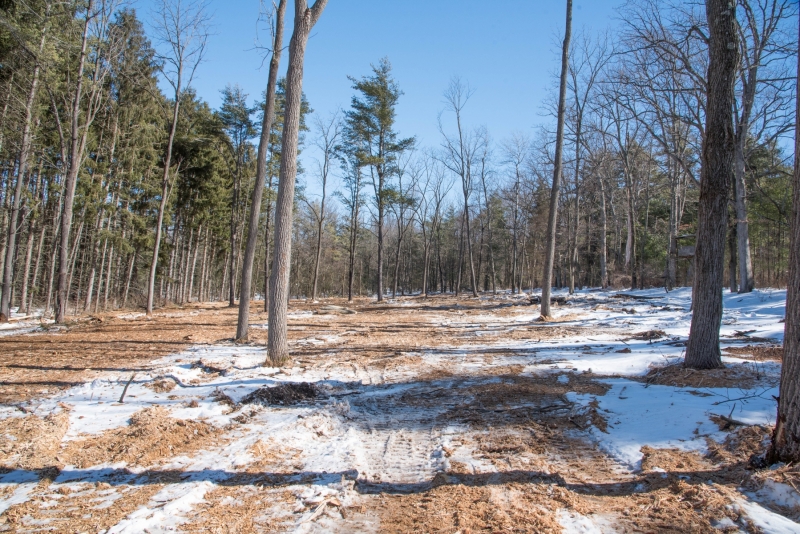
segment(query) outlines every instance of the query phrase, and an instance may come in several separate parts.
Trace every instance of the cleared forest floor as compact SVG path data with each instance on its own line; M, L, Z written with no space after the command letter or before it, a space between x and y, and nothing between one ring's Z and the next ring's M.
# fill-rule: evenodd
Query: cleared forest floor
M690 290L631 292L580 291L556 309L554 321L543 323L526 296L400 298L381 305L366 299L350 304L335 298L316 303L291 301L290 319L291 368L265 368L266 314L253 312L250 344L232 344L237 310L209 303L164 310L149 319L138 313L99 314L56 331L46 331L33 320L19 320L0 336L0 532L450 532L800 532L800 473L791 466L759 471L750 462L764 451L774 419L786 292L765 290L744 296L726 294L723 329L726 369L694 373L679 366L690 322Z

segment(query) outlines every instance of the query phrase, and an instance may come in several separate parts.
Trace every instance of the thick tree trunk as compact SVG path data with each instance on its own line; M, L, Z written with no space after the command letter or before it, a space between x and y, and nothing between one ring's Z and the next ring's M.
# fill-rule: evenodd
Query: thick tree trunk
M541 317L547 319L550 315L550 300L553 270L555 258L556 234L556 228L558 209L560 183L562 178L563 143L566 106L567 77L569 64L569 51L571 35L572 15L572 0L566 0L566 27L562 50L562 60L560 82L559 100L554 170L552 184L549 210L547 236L547 243L545 251L545 259L542 280Z
M304 56L309 34L325 7L327 0L316 0L312 8L308 8L305 0L295 0L295 13L294 28L289 48L289 65L287 70L285 100L284 125L281 148L280 173L275 220L275 248L272 273L270 279L270 290L268 324L268 351L269 363L275 366L283 365L288 359L287 320L291 259L293 208L297 163L298 141L300 122Z
M726 0L706 0L706 11L709 28L709 58L705 138L703 142L697 241L695 256L695 280L693 290L693 314L684 365L691 368L704 369L722 367L719 339L722 311L722 289L728 198L734 163L734 137L733 124L734 82L739 59L738 34L735 6Z
M791 227L785 325L783 362L782 366L777 419L767 460L773 462L782 461L787 463L800 461L800 98L796 104L794 176L793 181L793 205L790 223ZM800 87L800 58L798 58L797 79ZM800 33L798 40L800 45Z

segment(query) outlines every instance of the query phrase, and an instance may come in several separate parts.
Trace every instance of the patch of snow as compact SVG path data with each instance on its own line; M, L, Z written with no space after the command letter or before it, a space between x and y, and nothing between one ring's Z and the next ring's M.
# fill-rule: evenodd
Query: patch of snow
M748 517L756 527L766 534L797 534L800 530L800 524L767 509L754 502L744 500L740 500L736 505L742 513Z
M204 501L205 494L215 486L210 481L168 485L151 498L147 506L139 509L128 515L125 519L109 529L107 534L129 534L145 532L153 533L168 532L174 532L176 528L186 521L185 514L189 512L198 504Z
M16 504L20 504L27 501L30 493L35 489L39 482L39 478L36 473L25 470L14 470L0 477L0 488L14 487L14 490L10 496L0 500L0 514L4 513L8 508Z
M706 436L721 442L725 436L709 418L713 413L726 415L735 407L732 417L748 424L773 424L776 411L775 402L772 396L777 394L777 388L765 388L761 390L730 390L722 388L682 389L667 386L649 385L627 379L610 379L604 381L612 387L605 396L596 396L568 393L566 397L583 405L596 398L599 403L600 414L608 419L607 434L593 428L592 434L603 450L634 469L639 469L642 456L641 448L646 445L657 448L677 448L683 450L706 451ZM726 400L740 397L751 397L733 403Z
M782 507L800 509L800 495L792 486L771 480L766 480L763 486L755 494L751 495L757 501Z
M557 519L559 523L563 528L563 534L604 534L616 532L616 530L607 519L597 515L585 516L575 512L562 509L557 512Z

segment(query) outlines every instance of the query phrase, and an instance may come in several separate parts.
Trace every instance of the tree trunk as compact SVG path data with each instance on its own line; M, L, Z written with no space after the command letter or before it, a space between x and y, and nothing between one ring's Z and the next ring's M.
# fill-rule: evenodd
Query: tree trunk
M793 206L790 222L791 227L785 323L784 350L779 394L777 419L768 456L770 462L782 461L787 463L800 461L800 98L796 104L794 174L793 179ZM797 71L798 86L800 86L800 56ZM798 39L800 45L800 35Z
M86 132L80 137L80 115L84 75L84 67L87 54L87 47L93 0L89 0L82 35L82 41L78 65L76 72L77 83L73 99L70 134L69 168L64 181L62 209L60 220L58 271L58 280L56 298L55 323L63 323L66 317L69 291L69 240L72 222L74 198L79 168L83 157L86 141ZM88 123L84 127L88 130Z
M383 199L382 197L378 199L378 206L377 251L377 302L383 302L383 260L384 238L384 212ZM383 191L383 177L379 176L380 187L380 191Z
M264 312L268 312L269 294L270 262L270 227L272 203L271 200L268 200L266 209L265 220L265 260L264 267L265 271L264 278ZM271 191L272 181L272 177L270 176L269 190Z
M148 316L152 316L155 287L155 281L162 231L164 215L166 208L170 191L169 182L169 170L171 165L173 145L176 133L180 105L181 91L180 93L181 79L179 75L175 96L175 100L173 106L173 115L166 150L166 154L164 162L164 171L162 179L162 188L155 234L153 254L149 271L146 313Z
M349 263L348 274L348 302L352 302L353 298L353 292L355 269L355 251L357 243L357 233L358 229L357 224L358 218L358 214L355 209L352 218L350 238Z
M468 260L469 260L470 271L473 297L478 297L476 273L473 258L471 231L469 211L465 204L465 215L467 239Z
M6 243L3 268L2 291L0 298L0 323L7 322L10 316L10 305L13 282L13 262L16 252L17 233L21 226L19 219L23 191L31 150L34 106L41 68L38 57L33 60L36 62L32 75L31 83L26 102L25 117L23 124L22 140L14 196L12 203ZM39 56L41 56L45 43L47 22L45 20L45 28L42 32L39 47ZM82 57L85 51L85 36Z
M198 255L200 247L200 241L202 233L202 226L198 229L198 233L194 249L189 275L187 294L187 301L191 303L193 292L194 284L197 262Z
M321 260L325 210L326 189L327 175L327 169L323 178L322 189L322 195L317 232L317 241L315 263L313 278L312 301L317 301L317 293L319 272L319 268ZM326 154L325 158L327 161L328 155Z
M600 247L600 277L601 287L605 290L608 286L607 259L607 212L605 186L602 176L600 180L601 206L601 224Z
M99 309L99 305L102 292L103 280L105 272L106 265L106 261L108 249L108 241L106 238L104 241L101 265L98 278L96 297L95 300L94 313L98 313Z
M565 36L563 41L557 128L554 169L550 200L544 268L542 280L541 317L546 318L550 317L550 300L553 269L555 258L556 225L557 221L560 183L562 178L562 168L564 127L566 108L567 77L569 64L569 51L571 35L572 15L572 0L566 0L566 23Z
M288 359L287 322L291 258L293 208L297 163L298 141L300 122L304 56L309 34L325 7L327 0L316 0L312 8L308 8L305 0L295 0L295 13L294 28L289 48L289 63L286 80L284 126L282 137L279 181L275 220L275 249L273 263L273 271L270 278L270 290L268 324L268 356L271 364L275 366L283 365Z
M34 294L40 297L40 291L38 291L38 282L41 262L41 258L44 245L46 230L46 225L43 220L44 218L42 213L42 219L40 222L40 231L37 248L36 259L34 266L33 275L27 308L32 310L33 304Z
M737 261L737 225L734 218L734 220L729 222L728 229L729 268L729 287L731 292L738 292L737 275L738 264ZM735 209L733 215L735 218Z
M744 145L745 139L736 142L734 170L736 226L735 230L739 271L739 293L750 293L755 287L749 239L749 226L747 214L745 175Z
M709 57L705 139L703 143L697 239L695 258L695 280L693 290L693 314L684 365L698 370L722 367L719 339L722 311L722 289L728 198L734 163L734 136L733 125L734 81L739 59L738 34L735 7L726 0L706 0L706 11L709 27Z
M131 256L129 264L128 271L124 293L123 298L122 308L124 309L127 305L127 303L132 277L137 251L135 251Z

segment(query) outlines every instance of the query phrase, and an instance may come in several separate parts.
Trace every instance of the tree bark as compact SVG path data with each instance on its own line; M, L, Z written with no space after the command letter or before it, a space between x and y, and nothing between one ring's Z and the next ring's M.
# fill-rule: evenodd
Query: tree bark
M564 125L565 120L567 80L569 61L569 51L571 35L572 15L572 0L566 0L566 27L562 50L562 57L556 139L555 158L548 219L547 240L543 275L542 280L541 317L547 319L550 315L550 300L553 270L555 258L556 232L560 184L562 177Z
M80 137L80 114L83 89L84 69L86 59L92 8L94 4L93 0L89 0L87 7L78 64L76 71L77 83L72 104L70 136L69 168L63 184L63 199L60 225L58 271L58 280L56 296L56 304L55 323L63 323L66 317L69 291L69 240L72 222L73 206L78 173L85 148L87 131ZM88 130L89 125L87 120L84 128Z
M685 360L686 367L698 369L718 368L722 366L719 339L722 311L722 294L728 199L733 172L735 144L733 124L734 82L739 59L738 34L735 6L726 0L706 0L706 12L709 28L709 58L705 137L703 142L697 240L695 256L695 280L693 290L693 314Z
M771 462L783 461L788 463L800 461L800 98L796 104L794 174L793 179L793 205L790 222L791 226L789 268L787 290L783 361L781 373L777 419L767 460ZM797 80L800 85L800 57L798 57ZM800 26L798 41L800 45Z
M286 79L284 126L282 137L279 181L275 220L275 247L270 285L268 324L268 351L269 363L275 366L283 365L288 359L287 320L291 258L293 208L297 163L298 141L300 123L304 56L309 34L325 7L327 0L316 0L312 8L308 8L306 0L295 0L295 13L294 28L289 48L289 62Z
M177 128L181 94L178 89L175 94L175 100L173 106L173 113L171 126L166 149L166 154L164 162L164 171L162 179L162 187L155 234L153 254L150 266L148 282L148 289L146 309L146 313L148 316L152 315L155 287L155 281L163 224L164 215L166 208L170 191L169 182L169 170L172 158L172 150ZM180 87L180 76L177 86Z
M244 255L236 336L237 341L247 341L248 331L250 296L252 288L253 267L258 236L259 223L262 199L268 173L267 166L267 155L269 144L269 137L275 117L275 97L278 71L282 45L283 29L286 0L280 0L276 14L276 22L272 56L268 76L265 107L257 157L257 171L250 209L247 238ZM268 230L265 242L265 257L269 257ZM268 274L265 264L265 279ZM267 230L270 223L267 219ZM267 296L265 291L265 301Z

